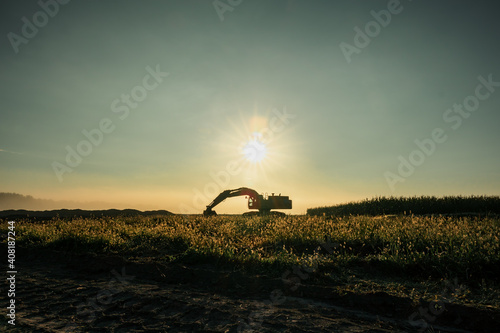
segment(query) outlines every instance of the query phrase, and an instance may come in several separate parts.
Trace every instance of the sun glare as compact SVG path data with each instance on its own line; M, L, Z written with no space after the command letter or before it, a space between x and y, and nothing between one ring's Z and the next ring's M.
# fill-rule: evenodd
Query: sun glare
M266 157L267 149L266 144L262 140L262 135L259 133L253 133L252 137L248 141L242 148L242 153L249 162L256 163L260 162Z

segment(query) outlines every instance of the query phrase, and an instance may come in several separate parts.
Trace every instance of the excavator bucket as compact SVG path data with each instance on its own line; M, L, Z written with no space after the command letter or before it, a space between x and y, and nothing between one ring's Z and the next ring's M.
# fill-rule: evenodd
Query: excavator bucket
M203 213L204 216L207 217L212 216L216 216L217 214L216 212L209 208L207 208Z

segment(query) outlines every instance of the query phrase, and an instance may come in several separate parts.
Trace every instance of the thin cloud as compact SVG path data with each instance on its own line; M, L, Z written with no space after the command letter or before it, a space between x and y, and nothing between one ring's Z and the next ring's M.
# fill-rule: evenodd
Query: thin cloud
M22 153L10 151L8 150L0 149L0 152L2 152L14 154L22 155Z

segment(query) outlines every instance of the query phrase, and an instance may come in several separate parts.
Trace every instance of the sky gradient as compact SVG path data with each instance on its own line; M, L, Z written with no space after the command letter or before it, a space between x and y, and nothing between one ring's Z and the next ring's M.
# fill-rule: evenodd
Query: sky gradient
M62 1L8 1L2 1L0 59L0 192L14 192L45 199L107 202L111 208L165 209L174 212L199 213L221 190L246 186L261 192L289 195L295 205L291 213L303 214L308 208L379 196L448 195L500 195L500 57L498 7L492 0L479 3L448 1L259 1ZM264 144L266 156L259 162L249 161L243 153L250 139ZM247 211L245 198L229 199L215 209L219 214Z

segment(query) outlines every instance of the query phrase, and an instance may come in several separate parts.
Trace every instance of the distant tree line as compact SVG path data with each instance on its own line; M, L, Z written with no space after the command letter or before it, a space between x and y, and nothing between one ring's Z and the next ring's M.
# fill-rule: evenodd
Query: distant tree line
M311 208L307 210L307 215L322 216L338 216L361 215L375 216L380 215L399 215L403 214L407 215L450 214L500 214L500 196L453 196L437 197L433 196L407 197L390 197L377 197L358 202L354 202L326 207Z
M52 200L37 199L30 195L24 195L16 193L12 193L0 192L0 210L11 209L20 209L24 208L35 209L41 209L45 207L54 203Z
M43 210L67 208L95 209L98 208L110 208L101 203L81 203L65 200L59 201L47 199L43 199L35 198L30 195L25 195L16 193L0 192L0 210L20 209L37 210Z

